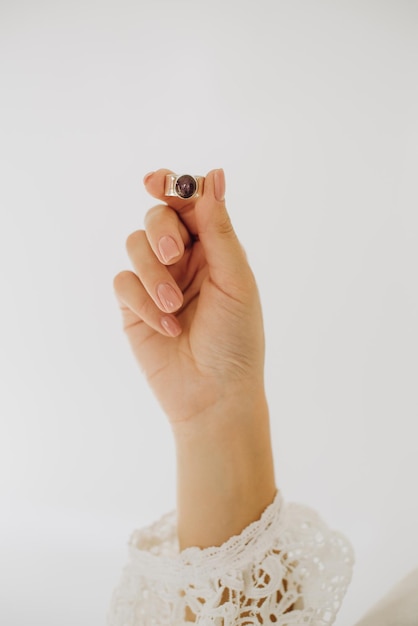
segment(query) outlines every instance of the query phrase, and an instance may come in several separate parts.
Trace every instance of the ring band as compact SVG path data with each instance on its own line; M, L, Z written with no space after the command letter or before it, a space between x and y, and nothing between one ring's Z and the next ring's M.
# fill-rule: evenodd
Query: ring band
M194 176L186 174L182 175L171 174L167 174L165 181L165 196L175 196L183 199L187 199L199 197L203 192L204 180L204 176Z

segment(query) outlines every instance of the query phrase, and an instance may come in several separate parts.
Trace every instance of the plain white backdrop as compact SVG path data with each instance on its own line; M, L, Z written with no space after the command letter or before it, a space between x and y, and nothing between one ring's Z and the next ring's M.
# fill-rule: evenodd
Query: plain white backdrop
M228 209L260 284L267 340L266 381L271 413L277 482L287 500L308 504L351 539L356 553L354 576L336 626L351 626L369 606L418 563L417 445L418 317L417 273L418 263L418 3L411 1L209 1L192 0L22 1L0 0L0 418L0 479L1 497L0 622L8 626L102 626L111 594L126 560L129 533L175 507L174 451L167 421L141 376L124 334L112 284L114 275L130 266L124 243L130 232L142 227L144 213L156 202L143 191L142 175L160 167L203 175L210 169L222 166L226 172Z

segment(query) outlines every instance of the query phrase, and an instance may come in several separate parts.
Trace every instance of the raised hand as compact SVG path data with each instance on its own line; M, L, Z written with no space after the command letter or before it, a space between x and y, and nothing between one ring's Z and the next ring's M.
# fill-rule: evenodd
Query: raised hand
M122 271L114 277L114 289L123 315L123 326L137 361L170 421L176 442L178 498L177 516L180 547L218 545L259 517L276 493L270 435L268 410L264 389L264 339L262 315L256 282L230 221L224 202L225 183L223 170L212 170L207 175L202 196L193 201L170 197L169 204L159 204L146 213L145 229L133 232L127 239L127 250L135 271ZM145 177L146 188L152 196L164 201L165 176L171 171L161 169Z
M123 271L114 278L114 287L123 316L123 325L136 358L168 417L172 423L195 418L232 393L241 395L244 403L249 394L261 391L263 384L264 343L262 319L257 287L243 249L232 227L224 202L225 183L223 170L212 170L206 177L203 195L194 201L164 197L165 177L169 170L162 169L145 178L145 187L152 196L168 203L155 206L145 215L145 229L133 232L127 239L127 250L135 271Z

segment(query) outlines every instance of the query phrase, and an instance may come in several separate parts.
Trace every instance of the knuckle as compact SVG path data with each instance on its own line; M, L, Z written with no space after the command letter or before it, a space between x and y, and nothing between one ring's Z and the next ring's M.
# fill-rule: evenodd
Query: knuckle
M157 220L166 213L167 205L156 205L147 211L144 218L144 224L147 229Z
M228 215L224 215L218 222L217 227L219 234L227 236L231 235L234 231L230 218Z
M132 277L132 272L131 272L127 270L123 270L114 276L113 281L113 287L115 291L119 292L123 291L124 287L128 284L127 283L131 281Z
M138 246L143 239L144 237L144 231L142 230L136 230L128 235L125 245L128 252L132 250Z

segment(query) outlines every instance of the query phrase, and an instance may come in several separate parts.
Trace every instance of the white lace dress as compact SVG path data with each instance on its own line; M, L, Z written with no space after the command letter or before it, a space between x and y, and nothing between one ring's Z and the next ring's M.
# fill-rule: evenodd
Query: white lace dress
M329 529L315 512L306 506L285 503L279 490L273 502L267 507L260 518L220 546L201 549L193 546L180 552L177 539L175 512L168 513L155 523L133 533L129 543L129 561L113 594L108 616L108 626L182 626L192 623L202 626L259 626L264 624L280 626L302 625L325 626L333 624L351 579L354 559L351 545L343 535Z

